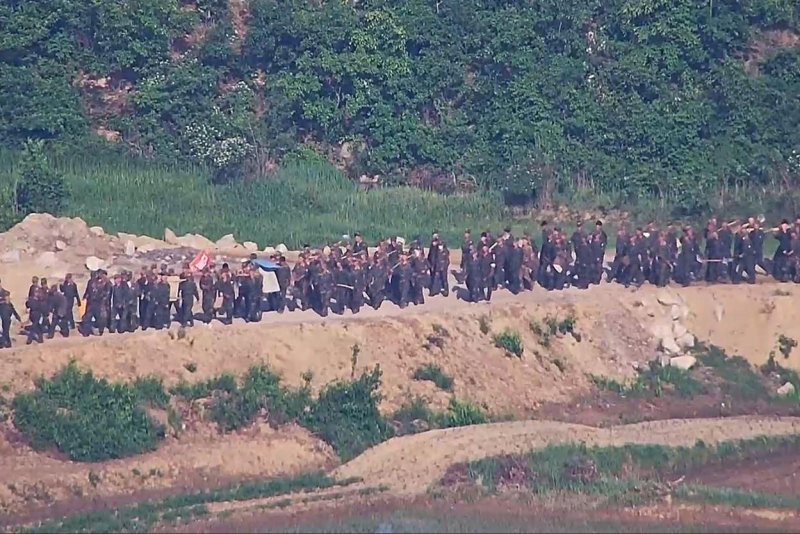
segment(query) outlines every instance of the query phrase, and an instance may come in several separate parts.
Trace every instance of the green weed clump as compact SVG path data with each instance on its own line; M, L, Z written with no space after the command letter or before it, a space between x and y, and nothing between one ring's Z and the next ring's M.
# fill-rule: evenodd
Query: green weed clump
M598 388L610 391L626 396L644 396L661 397L667 388L673 390L682 397L689 397L706 392L703 384L691 376L691 373L676 367L662 366L657 362L651 360L647 368L639 369L636 380L630 384L624 384L609 378L590 375L590 379Z
M74 461L91 462L130 456L155 449L157 445L165 436L165 429L150 418L145 409L146 402L154 400L159 404L164 398L155 381L140 382L138 388L128 384L113 384L103 379L96 379L90 371L84 372L71 362L50 380L42 378L36 381L36 391L17 395L12 402L14 425L30 440L33 447L39 450L54 447Z
M450 428L488 423L489 419L485 412L479 407L467 401L460 401L455 398L451 398L448 407L447 411L435 418L438 427L443 428Z
M378 391L383 373L377 365L372 371L363 373L358 379L351 381L340 381L327 385L302 419L302 424L332 446L344 461L351 459L370 447L392 437L392 430L387 421L379 412L378 406L382 397Z
M502 332L494 336L494 343L496 347L504 349L508 353L521 359L524 351L523 343L520 334L513 330L507 329Z
M447 391L452 391L454 383L453 377L445 373L441 367L435 364L426 364L416 369L412 379L419 380L425 380L433 382L438 388Z

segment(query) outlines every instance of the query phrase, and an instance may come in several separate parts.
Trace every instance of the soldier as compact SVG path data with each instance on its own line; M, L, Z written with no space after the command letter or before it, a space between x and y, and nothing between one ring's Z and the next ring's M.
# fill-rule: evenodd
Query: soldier
M460 269L462 274L466 274L465 268L467 264L471 259L472 253L474 248L473 241L471 237L471 231L467 228L464 233L463 240L461 247L461 251L462 255L461 258Z
M522 288L526 290L533 290L535 279L538 272L538 258L536 248L529 235L526 233L522 241L523 263L521 271L521 280Z
M178 287L178 294L180 301L180 315L179 317L181 325L185 327L190 326L194 326L193 308L198 296L198 291L197 286L193 278L189 273L181 273L181 281Z
M446 297L449 296L449 287L448 274L450 262L450 254L449 250L444 242L439 240L437 247L438 251L435 257L435 264L432 271L430 294L431 296L440 294Z
M306 256L300 255L298 261L293 268L292 271L293 296L299 300L300 309L305 312L310 306L310 297L311 277Z
M350 283L352 286L352 296L350 302L350 310L355 314L359 312L364 303L364 294L366 290L366 275L361 266L361 263L358 259L354 259L350 273Z
M358 232L354 233L354 241L352 247L352 252L357 255L367 251L368 250L367 245L363 238L362 234Z
M10 294L7 290L0 288L0 348L11 348L10 330L11 318L14 317L19 322L23 322L10 299Z
M31 299L35 296L36 292L40 286L39 282L39 278L37 276L33 276L29 288L27 299Z
M52 323L51 318L51 310L49 304L49 291L50 287L46 278L40 278L40 289L43 295L43 297L46 303L42 316L42 332L49 332Z
M367 290L370 301L370 305L375 309L379 309L386 297L386 288L388 284L389 276L389 270L386 258L381 256L376 252L367 273Z
M240 268L236 276L236 285L238 289L237 295L234 308L234 316L244 318L247 322L248 318L248 312L250 309L251 298L252 280L248 272L244 268Z
M330 304L334 286L334 278L326 262L320 262L319 271L317 272L313 281L314 291L316 294L316 301L318 305L317 313L321 316L326 318L330 309Z
M488 246L484 245L482 248L480 260L481 283L482 297L488 302L490 301L494 287L494 274L496 265L494 259L494 257Z
M414 249L411 261L412 278L411 276L411 299L415 305L420 305L424 304L424 290L426 283L430 281L430 274L427 261L422 254L422 250Z
M201 294L201 304L203 316L203 322L208 325L214 317L214 306L217 294L215 279L210 269L206 266L202 271L199 283Z
M466 284L468 292L468 298L470 302L477 302L481 300L482 296L482 272L481 270L482 264L477 251L471 251L470 256L467 260L466 267Z
M521 287L521 272L523 267L524 255L522 240L516 242L508 238L507 243L511 244L506 246L507 251L506 254L507 261L506 276L508 289L515 295L519 294Z
M789 229L789 222L784 218L775 232L774 237L778 242L778 246L774 254L772 262L772 267L773 277L780 282L784 282L788 281L788 273L789 269L788 260L789 254L791 250L791 235Z
M749 234L750 240L754 250L756 259L756 265L762 268L766 274L770 274L772 270L771 266L767 264L764 258L763 248L764 242L764 231L761 229L759 220L751 217L748 221L748 224L750 229Z
M275 309L280 313L284 312L286 305L286 296L292 277L292 273L285 257L282 254L278 259L278 268L276 272L276 276L279 288L279 291L276 297L276 302Z
M81 300L78 291L77 286L73 280L73 275L70 273L66 273L64 282L61 285L60 290L66 299L67 301L67 313L66 318L67 324L70 329L75 329L76 327L73 310L76 303L79 308L81 307Z
M249 299L248 304L248 317L250 322L260 322L262 318L262 304L264 292L263 285L263 276L260 268L254 264L250 268L250 274L251 282Z
M615 256L607 276L609 282L613 280L620 282L624 270L623 259L629 256L630 237L624 227L618 229L615 248Z
M129 317L130 303L133 299L131 290L121 274L117 274L114 278L114 282L111 294L112 307L111 320L109 328L109 332L123 333L129 330Z
M43 343L43 317L47 310L47 304L45 294L39 285L33 291L33 296L28 299L27 306L29 310L29 320L32 322L27 331L27 339L26 344L30 345L34 340L39 343Z
M407 307L411 293L411 288L413 273L412 268L408 261L408 257L401 253L399 262L392 275L392 280L395 292L395 298L398 305L401 309Z
M68 302L66 298L60 290L58 284L53 284L49 290L48 295L48 305L49 309L52 314L52 318L49 329L48 338L53 340L57 326L62 337L69 337L69 326L67 316Z
M156 329L169 328L172 321L170 308L172 304L171 295L171 286L168 280L168 274L162 273L159 278L152 291L155 327Z
M234 283L232 275L229 270L222 269L224 270L220 273L219 279L217 282L217 290L222 297L221 310L224 316L223 323L228 325L232 324L234 313L235 291Z

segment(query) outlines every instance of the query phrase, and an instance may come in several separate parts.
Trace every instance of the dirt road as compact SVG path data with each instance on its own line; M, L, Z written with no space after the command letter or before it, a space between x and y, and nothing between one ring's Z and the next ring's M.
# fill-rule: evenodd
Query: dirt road
M398 496L413 496L421 494L441 479L448 467L456 463L471 461L495 455L520 453L554 444L572 442L582 442L588 445L607 446L631 444L655 444L671 446L693 446L699 439L708 444L766 436L790 435L800 433L800 418L735 417L722 419L662 420L600 429L586 426L550 421L522 421L446 429L392 439L371 449L333 472L339 478L361 477L367 485L388 487L390 492Z

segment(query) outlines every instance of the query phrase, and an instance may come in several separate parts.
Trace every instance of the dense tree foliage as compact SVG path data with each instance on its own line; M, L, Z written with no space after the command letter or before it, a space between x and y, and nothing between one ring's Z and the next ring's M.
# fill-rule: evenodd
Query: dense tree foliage
M396 181L435 185L475 183L501 189L509 200L535 198L545 203L556 189L570 188L683 198L686 211L702 209L694 194L728 187L790 184L797 176L797 126L800 122L800 5L794 0L411 0L256 0L180 2L176 0L9 0L0 5L0 142L18 144L28 138L80 140L97 124L118 132L132 150L149 156L192 159L217 169L221 180L260 171L303 144L348 166L352 173L379 173Z

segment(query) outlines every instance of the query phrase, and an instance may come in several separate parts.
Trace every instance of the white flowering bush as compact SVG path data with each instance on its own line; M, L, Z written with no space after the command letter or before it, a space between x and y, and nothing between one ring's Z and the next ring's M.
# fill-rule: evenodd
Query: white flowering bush
M228 136L212 125L202 123L192 125L186 128L186 137L192 157L201 162L211 166L216 169L225 169L242 163L252 151L252 146L243 136Z

